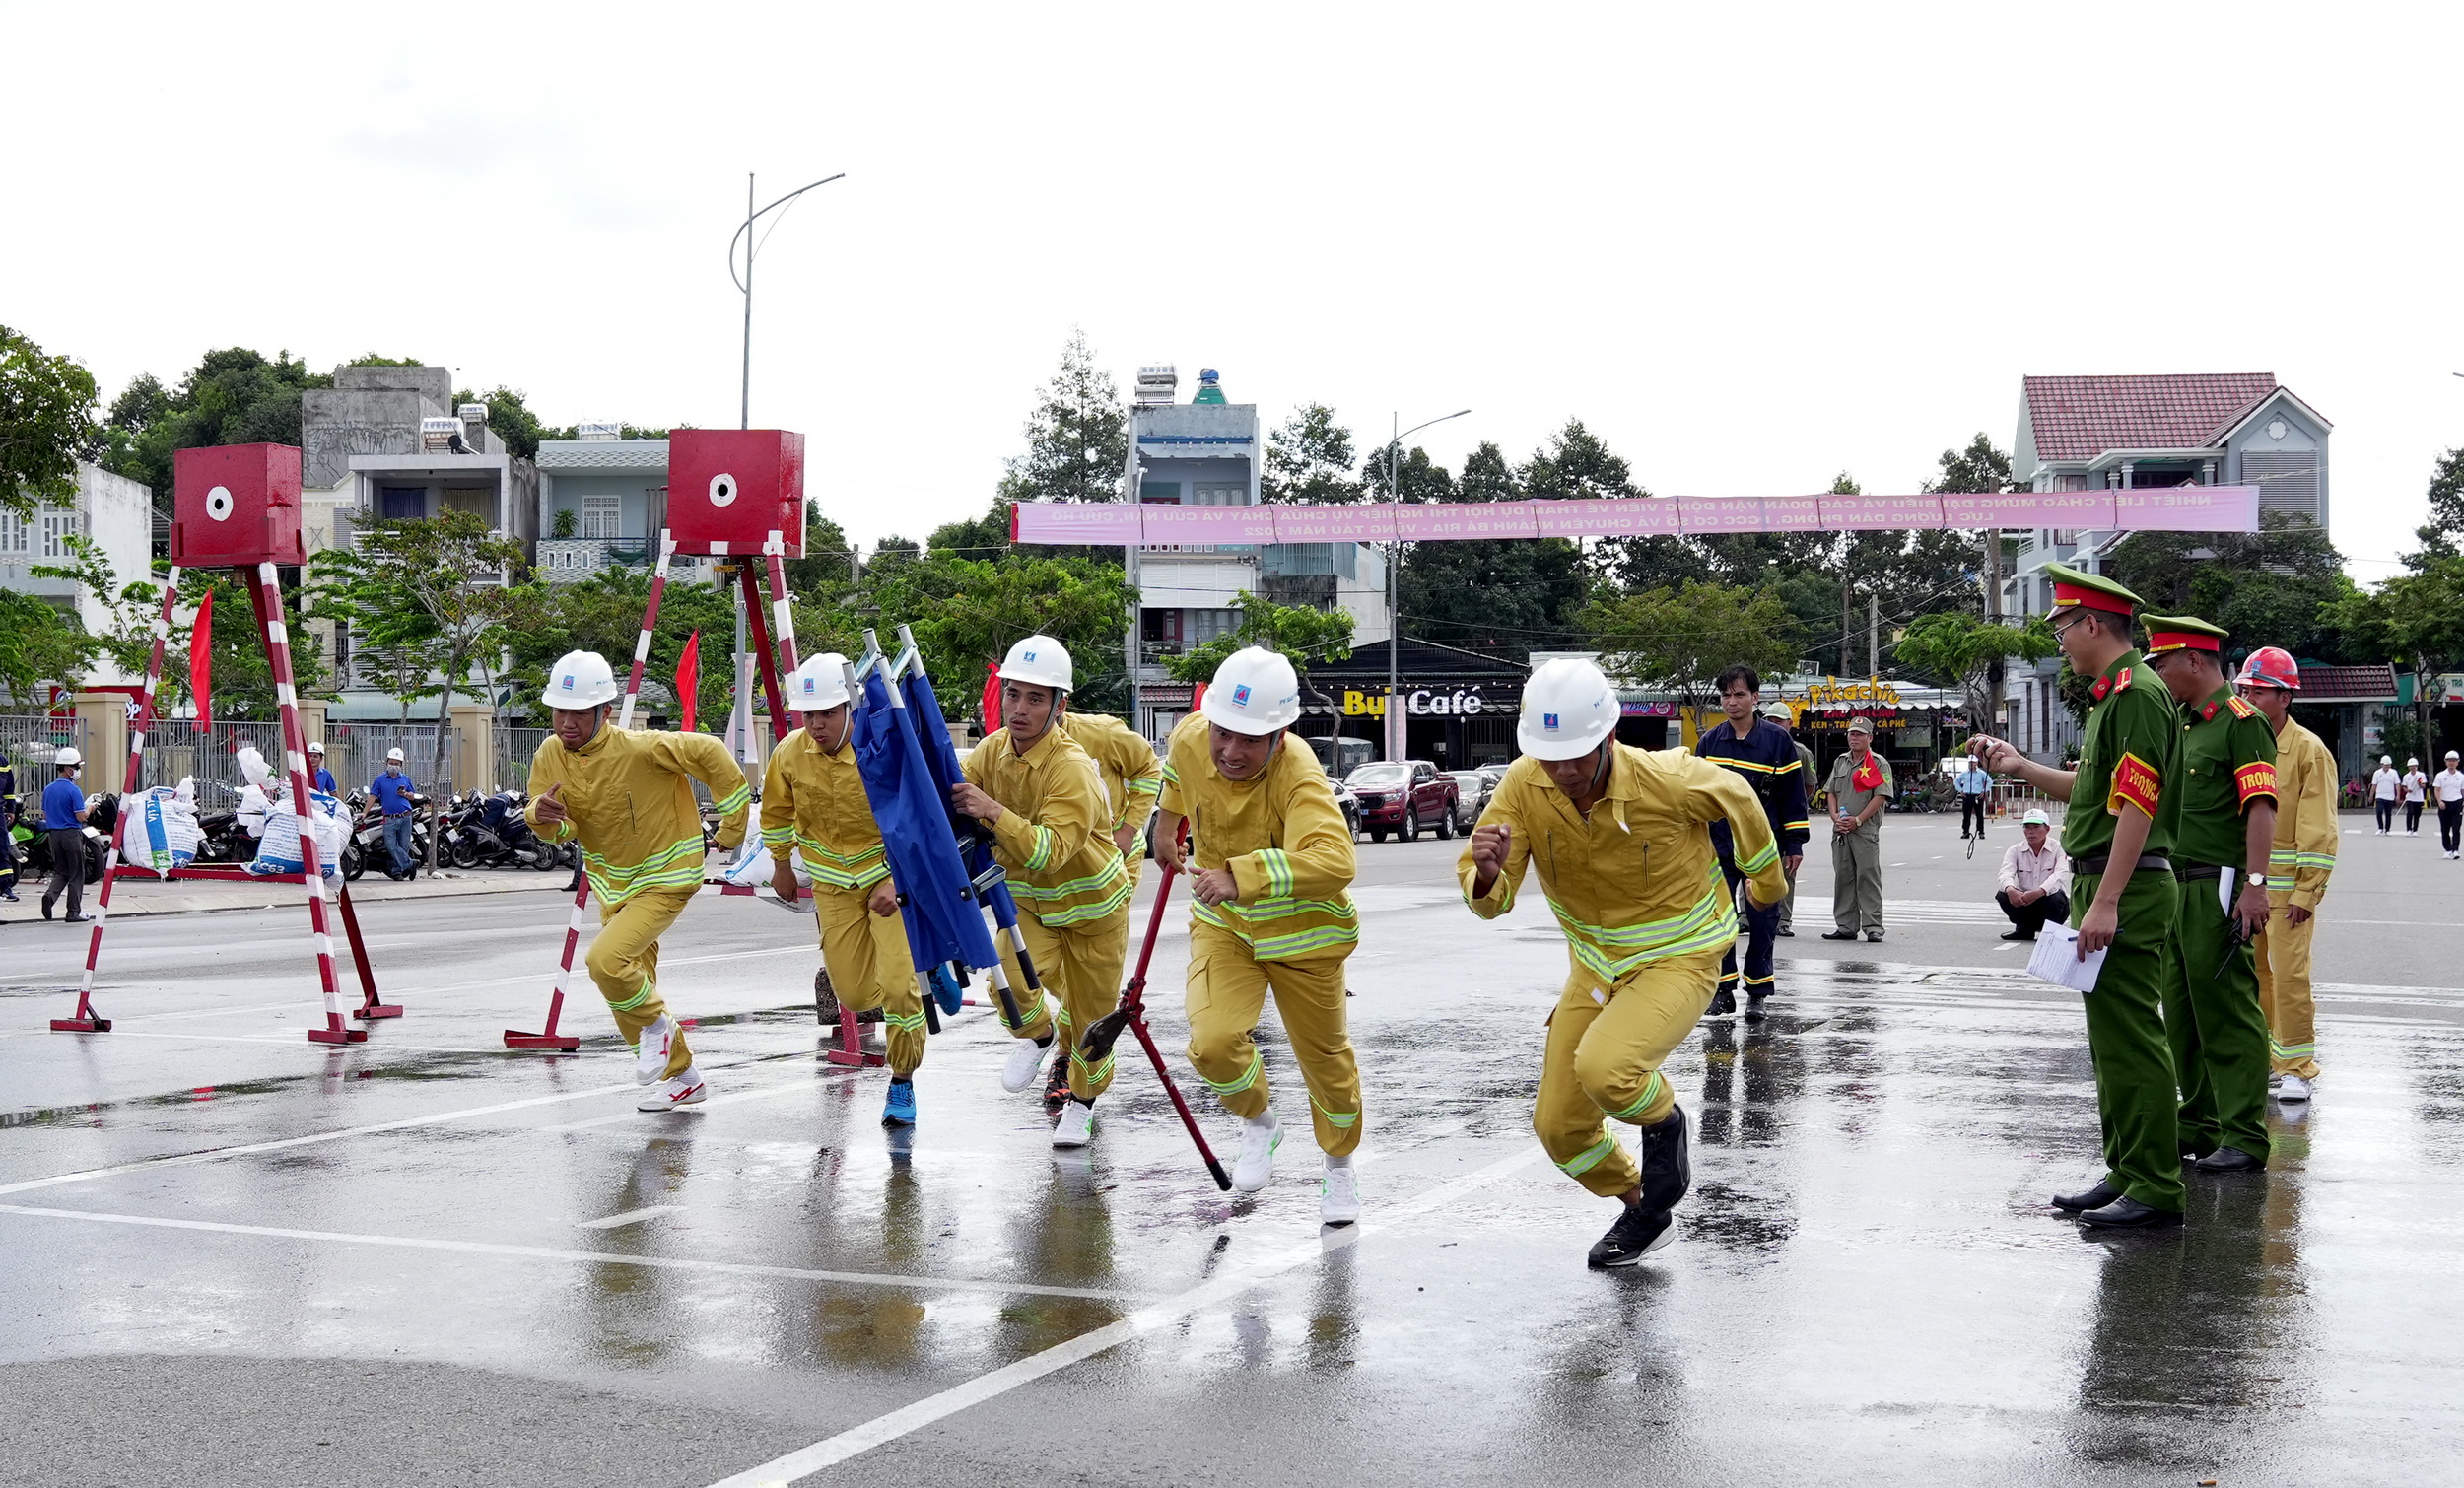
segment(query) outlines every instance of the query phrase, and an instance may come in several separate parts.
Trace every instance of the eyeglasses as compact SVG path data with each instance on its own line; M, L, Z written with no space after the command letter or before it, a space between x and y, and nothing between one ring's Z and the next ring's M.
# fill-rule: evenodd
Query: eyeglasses
M2085 616L2073 618L2068 624L2051 626L2051 632L2058 644L2064 641L2069 633L2087 623Z

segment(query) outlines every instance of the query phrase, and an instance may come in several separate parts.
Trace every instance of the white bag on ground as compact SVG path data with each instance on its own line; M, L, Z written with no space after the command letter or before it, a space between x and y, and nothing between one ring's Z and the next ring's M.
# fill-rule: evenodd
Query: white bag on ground
M264 874L304 873L306 860L299 842L299 816L290 810L276 810L267 815L259 849L248 867L251 873ZM349 831L338 798L311 790L309 828L317 850L321 875L329 880L339 878L341 845Z
M123 861L161 875L192 863L202 837L193 800L193 784L184 778L177 787L157 787L140 793L123 839Z

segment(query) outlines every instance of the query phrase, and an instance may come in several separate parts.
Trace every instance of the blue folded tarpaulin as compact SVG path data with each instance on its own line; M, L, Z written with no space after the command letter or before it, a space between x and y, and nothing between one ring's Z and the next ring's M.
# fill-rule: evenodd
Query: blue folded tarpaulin
M877 668L865 677L854 723L856 763L900 892L906 900L904 912L915 967L924 969L955 961L975 970L996 966L998 957L977 902L969 893L969 876L952 824L946 782L935 778L910 709L896 706ZM935 709L930 717L949 770L956 762Z

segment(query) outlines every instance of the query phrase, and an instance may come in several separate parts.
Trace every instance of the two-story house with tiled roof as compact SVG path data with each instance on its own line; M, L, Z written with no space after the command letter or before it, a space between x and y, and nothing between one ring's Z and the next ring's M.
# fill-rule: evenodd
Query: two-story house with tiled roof
M2330 522L2329 422L2268 372L2255 373L2024 376L2013 456L2013 479L2039 492L2183 485L2254 485L2260 489L2262 512L2289 512L2326 527ZM2017 617L2045 613L2050 603L2050 584L2040 571L2052 561L2098 573L2103 556L2122 533L2068 528L2021 531L2015 574L2004 584L2004 609ZM2042 760L2056 757L2076 741L2077 730L2055 690L2060 664L2057 658L2030 668L2016 665L2006 676L2004 728L2022 748Z

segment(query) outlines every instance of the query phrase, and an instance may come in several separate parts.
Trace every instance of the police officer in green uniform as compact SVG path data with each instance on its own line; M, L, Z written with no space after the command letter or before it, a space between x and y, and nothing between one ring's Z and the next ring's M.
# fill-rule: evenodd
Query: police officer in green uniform
M1881 816L1896 793L1889 763L1871 749L1875 727L1867 717L1853 717L1847 723L1848 751L1836 759L1823 787L1832 824L1833 907L1836 929L1823 934L1823 939L1855 941L1861 931L1871 943L1883 940L1883 900L1880 847Z
M2174 1065L2162 1015L2178 894L2168 857L2179 812L2182 720L2168 690L2134 647L2130 627L2138 596L2107 579L2052 563L2043 570L2054 580L2053 629L2069 666L2094 683L2078 771L2058 771L2030 762L2007 741L1981 736L1968 745L1991 773L2017 777L2072 804L2062 840L2074 873L2073 912L2082 956L2107 951L2093 989L2084 999L2107 1173L2086 1191L2053 1196L2052 1204L2097 1229L2179 1227L2184 1201Z
M2173 867L2179 886L2172 981L2165 991L2164 1016L2181 1092L2179 1145L2201 1173L2256 1172L2264 1168L2269 1149L2266 1110L2270 1051L2268 1023L2259 997L2251 941L2268 921L2266 868L2274 838L2277 801L2275 730L2258 710L2233 693L2221 668L2224 630L2199 618L2145 616L2147 657L2179 705L2183 715L2182 764Z

